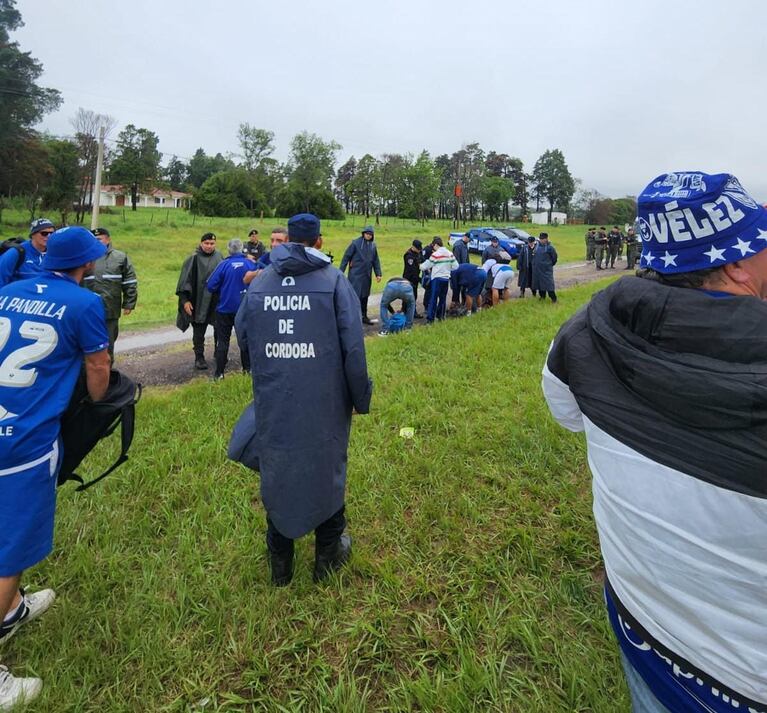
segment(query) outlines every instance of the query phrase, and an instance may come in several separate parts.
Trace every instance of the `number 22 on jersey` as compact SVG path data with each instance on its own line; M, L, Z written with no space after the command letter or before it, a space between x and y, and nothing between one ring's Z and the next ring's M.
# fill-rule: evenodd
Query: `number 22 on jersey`
M33 364L45 358L54 350L58 342L58 334L52 325L35 321L25 320L20 326L18 332L22 338L32 340L31 344L15 349L3 359L0 365L0 386L17 387L25 387L33 385L37 379L38 371L34 368L24 369L23 367ZM6 317L0 317L0 353L3 350L9 339L13 327L10 319Z

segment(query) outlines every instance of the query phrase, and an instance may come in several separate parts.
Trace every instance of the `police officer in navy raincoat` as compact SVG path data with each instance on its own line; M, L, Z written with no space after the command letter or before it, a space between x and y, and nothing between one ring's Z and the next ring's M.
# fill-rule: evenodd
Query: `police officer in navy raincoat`
M339 267L342 273L349 265L348 279L358 296L361 310L363 324L374 324L367 316L367 307L372 283L371 272L375 273L376 281L380 282L382 275L381 266L374 239L374 226L367 226L363 228L361 236L352 241L345 252Z
M273 584L286 585L292 580L294 539L316 530L314 581L319 581L348 561L352 542L344 532L346 522L344 514L347 454L352 412L368 413L373 385L368 376L358 297L345 277L321 251L320 221L312 214L298 214L288 222L289 242L278 246L271 252L271 265L251 284L235 322L239 337L247 342L252 368L254 403L242 415L231 438L229 456L261 472L261 493L267 516L267 543Z

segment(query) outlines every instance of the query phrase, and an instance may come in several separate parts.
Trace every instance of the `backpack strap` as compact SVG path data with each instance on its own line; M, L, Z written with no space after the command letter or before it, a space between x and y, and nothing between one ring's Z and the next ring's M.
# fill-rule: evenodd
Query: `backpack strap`
M128 453L134 436L135 422L135 404L140 400L142 392L142 388L141 384L136 384L136 395L132 403L123 407L120 413L120 418L115 420L115 422L106 433L104 437L108 437L116 428L119 422L121 426L121 450L117 459L109 468L96 478L85 484L82 479L78 474L73 474L69 477L81 484L76 488L76 492L80 492L88 489L106 477L122 464L128 460Z
M25 249L20 245L16 245L18 246L14 246L18 253L16 264L14 268L14 274L19 270L25 259Z

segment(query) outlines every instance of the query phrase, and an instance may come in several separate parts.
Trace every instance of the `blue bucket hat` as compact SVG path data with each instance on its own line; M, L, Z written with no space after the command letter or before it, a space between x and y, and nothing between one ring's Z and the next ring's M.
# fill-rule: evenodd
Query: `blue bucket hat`
M99 242L90 231L81 226L70 226L55 231L48 241L46 250L41 265L42 269L53 270L66 270L82 266L106 254L106 247Z
M638 197L636 228L643 242L640 266L666 274L691 272L716 267L751 257L767 247L767 211L748 194L735 176L728 174L708 174L698 171L662 174L652 181Z
M30 227L29 236L46 229L50 229L55 230L55 226L49 219L45 218L39 218L31 222Z
M311 239L320 236L320 221L318 217L310 213L303 213L292 216L288 221L288 233L289 239L294 240Z

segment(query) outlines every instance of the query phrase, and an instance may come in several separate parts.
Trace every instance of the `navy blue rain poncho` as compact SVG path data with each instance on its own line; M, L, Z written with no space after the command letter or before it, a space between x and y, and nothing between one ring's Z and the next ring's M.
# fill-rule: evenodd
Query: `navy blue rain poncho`
M368 377L359 301L349 282L323 253L294 242L278 246L271 252L271 264L250 286L236 319L237 334L248 343L252 367L254 402L243 414L233 432L229 456L261 472L261 496L267 513L280 533L289 538L302 537L334 514L344 505L348 445L353 407L359 413L368 413L373 385Z

